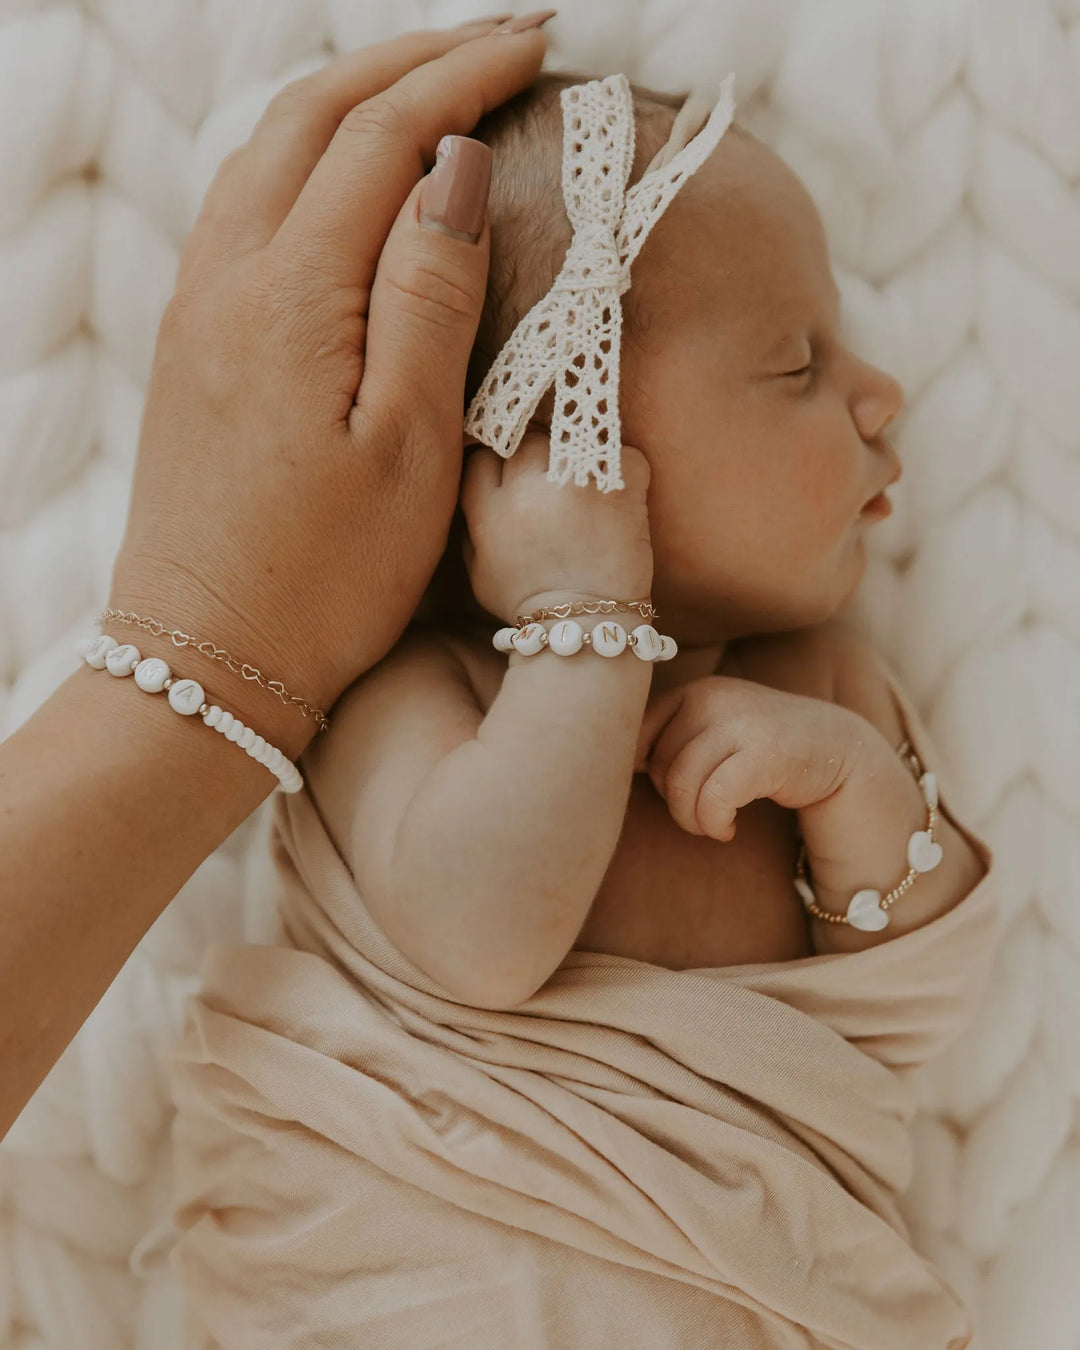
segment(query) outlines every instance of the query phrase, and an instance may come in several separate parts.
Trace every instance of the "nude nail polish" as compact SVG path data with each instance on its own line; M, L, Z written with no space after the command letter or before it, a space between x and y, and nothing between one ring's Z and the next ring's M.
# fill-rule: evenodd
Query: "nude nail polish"
M421 225L475 242L483 228L491 179L492 153L487 144L469 137L448 134L438 143L436 163L425 179L420 193L419 208Z
M510 34L523 32L541 26L558 13L558 9L547 9L532 12L514 19L501 25L493 31L497 34L502 33Z

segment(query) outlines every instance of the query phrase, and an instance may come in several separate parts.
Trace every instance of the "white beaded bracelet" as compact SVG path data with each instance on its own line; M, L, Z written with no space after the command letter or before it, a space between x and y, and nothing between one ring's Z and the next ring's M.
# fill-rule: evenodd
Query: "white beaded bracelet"
M890 917L887 912L891 905L911 887L918 875L933 870L941 861L944 849L934 836L939 801L936 775L923 767L910 743L904 741L904 755L916 778L927 808L927 821L924 828L910 833L905 854L909 869L903 880L884 897L877 888L866 887L854 892L843 915L823 910L817 905L815 894L808 881L806 867L807 855L805 842L800 839L796 862L794 885L808 913L833 924L846 924L864 931L879 931L888 925Z
M196 680L174 679L166 662L156 657L143 659L134 644L120 644L107 633L78 640L76 650L90 667L107 670L116 677L133 675L135 684L147 693L166 691L170 706L181 715L200 714L204 723L235 743L250 756L273 772L286 793L295 793L303 787L303 779L295 764L232 714L216 705L206 704L203 688Z
M600 622L587 632L573 619L562 619L549 631L539 622L532 622L520 627L503 627L495 633L492 640L494 648L505 654L515 651L525 656L535 655L546 647L560 656L570 656L588 646L600 656L615 657L628 648L642 661L668 661L677 654L678 646L672 637L660 634L651 624L641 624L628 634L623 626L614 622Z

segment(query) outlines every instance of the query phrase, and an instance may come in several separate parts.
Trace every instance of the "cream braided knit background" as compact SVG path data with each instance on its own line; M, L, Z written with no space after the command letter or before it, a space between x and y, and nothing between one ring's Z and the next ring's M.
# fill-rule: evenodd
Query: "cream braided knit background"
M774 144L805 180L825 217L851 339L900 378L909 402L895 441L906 464L892 519L876 527L857 616L907 681L949 763L957 808L997 851L1009 928L982 1015L960 1044L919 1078L926 1113L917 1118L918 1173L907 1204L919 1242L978 1309L980 1350L1076 1350L1080 1343L1080 1132L1080 516L1080 0L563 0L548 64L675 88L737 70L738 118ZM495 6L347 0L0 0L0 731L11 732L76 665L72 647L103 605L121 531L155 333L188 225L219 160L243 139L274 89L338 51L425 24L449 24ZM0 1149L0 1345L6 1350L175 1350L177 1288L165 1264L169 1105L162 1063L208 941L268 938L271 930L251 844L267 822L266 803L195 875L147 937Z

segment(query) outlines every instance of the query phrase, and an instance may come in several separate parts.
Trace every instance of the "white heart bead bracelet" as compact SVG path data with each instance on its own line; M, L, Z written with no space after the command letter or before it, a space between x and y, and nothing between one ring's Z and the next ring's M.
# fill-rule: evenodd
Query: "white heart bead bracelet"
M808 912L831 923L847 924L864 931L879 931L889 924L888 908L909 889L919 874L933 870L941 861L943 854L942 846L935 841L933 831L937 819L938 797L936 777L932 772L925 771L909 742L905 741L898 751L911 767L921 789L928 813L925 828L913 832L909 837L906 854L909 870L904 879L884 897L877 888L862 888L853 895L844 915L819 909L813 891L807 879L805 842L800 841L794 885Z
M174 678L166 661L156 657L143 659L134 644L120 644L107 633L79 640L76 650L89 666L122 678L131 675L139 688L148 693L166 692L170 706L184 717L199 713L204 723L235 743L250 756L273 772L278 779L284 792L293 793L301 789L304 781L295 764L232 714L218 706L206 703L203 687L195 680Z

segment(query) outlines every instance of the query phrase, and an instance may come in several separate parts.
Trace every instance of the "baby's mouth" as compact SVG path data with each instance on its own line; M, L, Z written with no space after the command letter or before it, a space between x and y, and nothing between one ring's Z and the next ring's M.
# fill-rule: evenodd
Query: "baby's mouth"
M891 501L882 490L865 503L860 513L860 517L873 519L884 518L890 515L894 509Z

